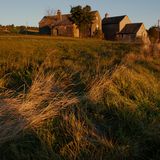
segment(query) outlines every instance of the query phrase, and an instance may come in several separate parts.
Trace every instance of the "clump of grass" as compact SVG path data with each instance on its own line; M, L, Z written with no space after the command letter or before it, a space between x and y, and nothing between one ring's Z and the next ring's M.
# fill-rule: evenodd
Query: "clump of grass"
M10 98L2 100L1 101L0 115L1 115L0 135L0 139L1 143L2 143L11 139L13 139L21 133L28 129L32 129L34 130L39 127L47 120L51 119L59 114L60 111L66 107L74 104L78 102L77 98L76 98L72 95L68 93L63 93L63 88L59 91L55 89L58 85L54 80L53 76L51 75L46 76L42 74L37 77L36 77L32 85L27 94L20 96L22 97L14 98Z
M96 122L100 131L106 134L106 136L112 137L112 139L117 139L117 144L124 144L124 148L128 148L126 153L122 156L128 155L128 160L132 157L142 156L146 157L146 149L141 149L141 140L143 141L143 145L149 147L149 144L154 146L154 140L149 142L143 137L141 135L151 134L150 129L150 125L156 120L154 119L159 119L160 112L159 108L160 92L159 88L160 86L159 81L152 75L148 72L146 72L139 70L134 70L133 68L129 68L125 66L120 66L114 70L110 76L107 74L102 77L95 80L91 83L91 87L88 93L88 99L95 103L88 108L91 113L93 113L93 117L90 119L94 122ZM160 149L156 149L155 152L150 154L150 157L158 157L153 154L158 154L159 150ZM155 134L150 135L155 137ZM90 116L92 114L87 114ZM156 134L157 136L157 130Z

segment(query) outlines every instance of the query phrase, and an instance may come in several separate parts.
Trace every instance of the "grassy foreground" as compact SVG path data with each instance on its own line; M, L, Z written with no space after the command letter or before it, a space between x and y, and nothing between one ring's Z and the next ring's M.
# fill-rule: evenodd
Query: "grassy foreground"
M138 44L123 44L91 39L56 38L42 37L27 37L0 37L0 159L5 160L95 160L158 160L160 156L160 56L157 50L147 50L142 46Z

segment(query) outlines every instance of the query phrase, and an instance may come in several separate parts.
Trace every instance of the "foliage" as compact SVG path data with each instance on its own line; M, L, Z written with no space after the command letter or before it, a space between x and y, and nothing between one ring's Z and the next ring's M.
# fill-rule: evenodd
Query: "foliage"
M151 40L151 41L156 42L159 38L159 36L158 27L152 26L153 27L149 28L148 33Z
M102 31L98 29L97 28L93 34L93 37L96 38L103 39L104 37L104 35Z
M24 26L16 26L13 24L11 25L2 26L1 24L0 29L0 34L17 35L15 34L24 34L28 33L29 35L29 32L26 32L29 30L35 32L35 31L38 32L38 28L37 27L27 26L28 27Z
M71 21L76 24L78 28L79 28L82 35L80 36L88 36L88 34L86 33L88 33L92 23L95 17L94 16L93 12L91 12L91 7L87 5L84 7L80 6L72 7L70 12L71 14Z

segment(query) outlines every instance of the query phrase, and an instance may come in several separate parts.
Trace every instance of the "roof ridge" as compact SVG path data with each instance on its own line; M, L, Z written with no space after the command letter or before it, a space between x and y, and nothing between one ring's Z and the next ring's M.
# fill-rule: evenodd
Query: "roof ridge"
M117 24L121 22L126 16L129 17L127 15L123 15L121 16L117 16L111 17L105 18L107 17L103 18L102 23L105 24Z
M111 18L124 17L128 15L126 15L123 15L119 16L115 16L109 17L107 18Z
M135 23L129 23L125 25L134 25L139 24L143 24L143 22L139 22Z
M63 16L71 15L71 13L66 13L64 14L60 14ZM50 16L44 16L44 18L47 17L45 18L49 17L53 17L58 15L52 15ZM90 11L93 12L98 12L98 10L92 10L94 11Z

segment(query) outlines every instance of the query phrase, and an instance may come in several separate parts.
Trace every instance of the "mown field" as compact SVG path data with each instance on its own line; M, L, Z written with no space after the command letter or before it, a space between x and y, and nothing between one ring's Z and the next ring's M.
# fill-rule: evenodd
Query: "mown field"
M148 50L143 46L139 44L116 43L93 39L52 38L48 37L20 36L1 36L0 39L0 160L103 160L160 160L160 54L154 49Z

